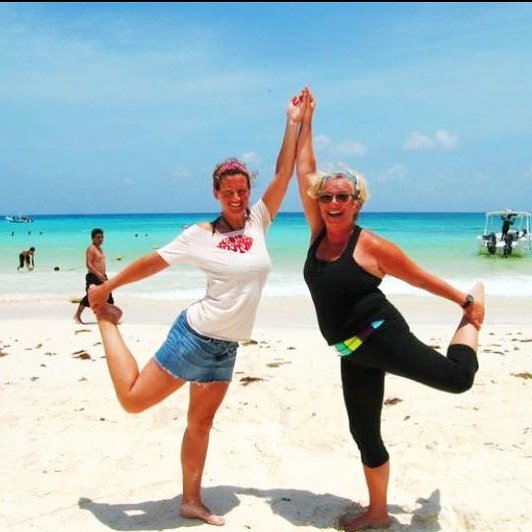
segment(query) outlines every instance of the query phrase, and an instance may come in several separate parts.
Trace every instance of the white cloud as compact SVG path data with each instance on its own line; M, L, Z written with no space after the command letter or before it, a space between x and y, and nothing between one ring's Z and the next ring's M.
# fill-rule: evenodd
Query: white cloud
M459 135L454 135L449 132L445 130L436 130L436 144L443 149L448 150L452 150L457 146Z
M350 156L354 155L359 156L364 155L367 151L367 147L361 143L354 141L344 141L332 147L332 151L337 154L343 156Z
M426 150L434 148L434 142L431 138L424 134L418 131L414 131L407 139L403 145L404 149L409 151Z
M323 134L321 134L315 137L314 142L315 148L339 157L358 156L364 155L367 151L367 147L363 144L357 141L343 141L336 143L329 137Z
M260 163L260 159L255 151L249 151L244 153L240 156L240 160L243 162L247 165L256 165Z
M349 164L339 160L335 161L327 160L323 160L325 161L319 163L319 171L327 173L336 171L340 171L344 170L353 171L353 170L359 172L356 168Z
M437 149L452 150L456 148L458 142L459 136L451 133L445 130L437 130L433 137L416 130L412 132L403 145L403 149L408 151L431 150Z
M403 165L399 164L394 164L383 172L383 173L377 176L377 181L385 183L398 182L402 182L406 181L407 172L407 168Z
M174 182L179 182L186 179L190 178L192 175L191 171L184 165L182 164L178 164L174 169L171 176L171 181Z
M321 135L316 136L314 140L314 144L317 150L318 149L324 149L328 147L331 143L331 139L325 135L323 134L319 134Z

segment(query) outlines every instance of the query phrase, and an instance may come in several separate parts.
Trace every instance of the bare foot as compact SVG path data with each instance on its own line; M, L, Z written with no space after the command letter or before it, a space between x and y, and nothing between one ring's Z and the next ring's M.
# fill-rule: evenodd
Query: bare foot
M103 321L108 321L116 325L118 324L121 318L123 313L121 309L115 305L110 304L106 303L104 307L100 309L100 311L97 315L98 321L102 320Z
M485 318L484 293L484 284L479 281L471 288L469 292L474 298L474 304L464 310L464 320L468 321L479 331Z
M364 513L356 516L343 516L340 520L340 525L345 532L351 532L362 529L385 529L390 527L391 520L388 514L372 514L369 510Z
M187 518L192 518L201 519L208 524L219 526L222 526L226 523L223 517L211 513L211 511L207 507L201 503L182 504L180 511L181 516Z
M475 300L484 303L484 286L483 282L479 281L471 288L472 289L468 292L470 293L474 296Z

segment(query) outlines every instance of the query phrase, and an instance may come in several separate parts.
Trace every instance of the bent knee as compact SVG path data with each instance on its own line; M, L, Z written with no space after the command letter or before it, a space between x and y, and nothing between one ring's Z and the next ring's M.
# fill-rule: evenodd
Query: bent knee
M451 393L460 394L465 392L471 389L474 383L474 376L466 375L462 378L457 380L452 386L449 390Z
M136 414L140 413L144 411L148 408L148 405L140 403L140 402L130 398L124 398L118 397L119 402L123 409L128 413L132 414Z
M369 467L377 467L383 464L389 459L389 455L380 434L371 434L364 431L360 431L351 430L351 434L360 452L362 463Z

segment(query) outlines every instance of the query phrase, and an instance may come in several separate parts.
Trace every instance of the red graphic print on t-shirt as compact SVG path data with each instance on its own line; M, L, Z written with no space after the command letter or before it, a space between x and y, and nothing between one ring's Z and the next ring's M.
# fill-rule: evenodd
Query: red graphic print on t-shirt
M253 239L247 236L243 235L233 236L227 237L221 240L217 247L223 249L241 253L245 253L249 251L253 243Z

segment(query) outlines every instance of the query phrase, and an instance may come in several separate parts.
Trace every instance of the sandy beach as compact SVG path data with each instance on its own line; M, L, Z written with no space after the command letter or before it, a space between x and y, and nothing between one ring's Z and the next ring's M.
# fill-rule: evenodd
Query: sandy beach
M110 381L97 326L90 310L85 311L86 325L73 323L74 303L7 303L0 305L0 383L1 395L0 530L76 531L123 530L140 531L185 529L214 530L213 526L180 518L181 480L179 453L188 400L187 389L182 389L161 404L140 415L127 414L119 407ZM355 511L368 503L358 452L349 432L341 394L338 358L320 337L309 298L266 299L262 300L251 344L241 346L232 385L214 423L204 479L205 503L227 520L224 530L266 532L336 530L339 515ZM446 394L394 376L388 376L382 431L391 456L389 507L393 520L391 531L526 531L532 526L532 330L532 303L525 299L487 298L487 319L480 338L480 370L472 390L462 395ZM173 318L187 302L150 302L125 299L116 297L125 313L121 330L142 366L163 340ZM432 298L407 296L392 301L403 311L416 335L444 351L458 321L459 310L449 303Z

